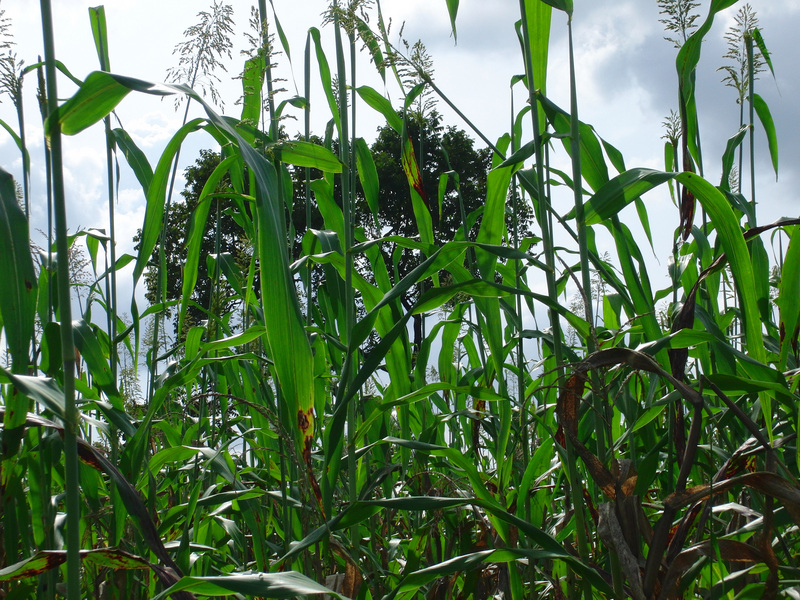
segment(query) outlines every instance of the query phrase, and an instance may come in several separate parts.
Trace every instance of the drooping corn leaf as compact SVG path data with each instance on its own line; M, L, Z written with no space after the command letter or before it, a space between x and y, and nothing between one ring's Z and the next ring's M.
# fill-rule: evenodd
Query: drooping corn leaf
M348 600L343 596L325 587L298 572L289 571L280 573L257 573L220 576L192 577L185 577L161 594L156 596L156 600L161 600L176 592L185 591L208 596L229 596L241 594L266 598L293 598L306 595L317 595L326 594L342 600Z
M767 138L769 151L774 171L777 179L778 175L778 143L775 125L770 111L768 106L760 95L754 93L753 102L754 108L765 131Z
M219 117L203 99L188 87L181 85L157 85L139 80L95 71L74 95L49 120L60 119L63 132L77 133L101 119L132 90L153 94L184 93L203 106L213 127L209 131L220 138L236 144L254 179L256 216L258 236L256 250L260 261L263 310L267 332L266 337L277 378L289 405L292 416L290 427L297 437L303 456L310 457L314 428L313 406L313 360L289 266L288 251L283 241L283 203L278 192L277 174L274 167L241 138L228 121ZM156 243L163 215L167 173L177 150L185 137L200 126L202 118L186 123L170 141L156 169L148 195L149 220L146 214L139 257L134 273L134 280L138 280ZM158 401L151 402L146 419L151 419L165 398L163 394ZM144 436L139 436L135 445L137 456L143 456Z
M459 6L459 0L446 0L448 12L450 17L451 29L453 35L454 41L457 41L456 20L458 10Z
M338 173L342 173L342 164L336 156L329 150L319 145L303 141L292 141L281 143L273 147L280 150L281 161L298 166L315 168L325 172Z

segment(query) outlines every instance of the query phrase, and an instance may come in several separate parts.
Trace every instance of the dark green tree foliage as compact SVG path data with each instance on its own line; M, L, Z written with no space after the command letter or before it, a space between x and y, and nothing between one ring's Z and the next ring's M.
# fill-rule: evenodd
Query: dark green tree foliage
M423 184L432 214L437 243L452 239L456 231L462 227L458 196L452 181L443 199L440 215L438 207L438 191L440 178L449 170L459 174L462 195L467 214L481 207L486 196L486 174L491 165L491 152L487 149L474 149L474 142L464 131L452 126L446 127L441 126L441 116L434 111L429 117L423 119L411 114L407 120L408 132L421 168ZM402 147L400 134L389 127L382 127L371 149L381 183L381 197L379 221L383 233L412 237L418 234L415 221L411 217L413 210L407 180L401 164L401 153ZM360 224L366 227L373 225L368 215L362 215L363 219Z
M464 130L451 126L442 126L442 116L433 110L425 118L416 113L409 113L406 118L408 134L421 170L423 185L433 219L435 240L438 245L459 237L457 233L463 226L461 207L453 176L449 178L446 190L439 207L439 183L446 172L458 173L462 201L470 239L476 238L486 194L486 178L491 165L491 152L488 148L476 149L474 141ZM401 161L402 145L401 134L388 126L380 127L371 149L380 184L380 198L377 228L359 186L355 209L357 226L363 228L367 236L371 238L393 235L414 238L419 234L414 215L409 186ZM303 201L304 169L296 169L294 173L295 185L295 206L292 221L299 239L305 231L305 215ZM401 277L409 272L418 262L418 257L407 251L398 265L398 273ZM531 211L523 208L519 224L522 235L526 235L532 219ZM319 228L324 225L314 210L312 216L312 228ZM337 200L341 198L337 178L335 193ZM383 248L389 253L393 248Z
M424 118L413 112L407 116L407 127L422 173L423 184L432 214L436 242L440 245L461 235L457 233L463 226L460 201L466 214L470 240L476 237L486 194L486 177L491 164L491 152L487 149L476 149L474 142L465 131L452 126L441 126L442 117L434 111ZM413 238L418 236L408 183L401 164L401 136L389 126L381 127L371 149L380 184L380 204L377 227L359 186L355 210L356 223L369 238L396 235ZM214 276L208 272L206 257L216 253L217 222L219 222L219 251L241 259L249 255L249 243L240 227L225 209L230 203L223 199L211 210L203 239L200 266L196 287L191 297L196 306L190 306L188 313L189 325L208 318L206 310L218 315L230 312L237 302L223 277L219 282L218 293L214 294ZM199 159L185 171L186 187L180 198L169 207L165 250L167 274L166 301L176 301L181 298L182 270L187 255L185 247L191 216L197 207L203 187L220 160L220 154L210 150L202 150ZM295 239L295 254L300 253L300 241L307 229L305 206L305 168L293 168L291 172L294 186L290 237ZM157 304L157 279L158 252L154 251L151 263L152 267L146 276L147 300ZM396 264L397 277L403 277L419 263L420 255L406 250ZM439 182L446 172L458 173L461 200L451 175L439 207ZM323 229L325 224L315 208L312 212L310 228ZM521 231L526 232L532 218L529 211L522 213ZM383 247L388 264L392 264L393 243ZM222 180L217 192L231 191L228 177ZM340 183L337 175L334 190L335 199L341 203ZM415 289L403 301L408 307L420 290ZM310 179L321 177L321 173L312 169ZM315 138L312 142L324 144L323 139ZM335 153L337 147L334 140L331 144Z
M451 240L462 226L458 195L451 177L439 214L438 191L440 179L448 170L458 173L465 212L469 215L482 208L486 194L486 176L491 164L491 152L487 149L475 149L473 141L465 131L452 126L445 127L441 125L442 116L435 112L423 119L409 113L407 120L408 133L421 168L423 183L434 223L434 234L438 244ZM357 186L356 223L370 237L397 235L413 238L418 235L407 178L402 168L401 157L402 147L400 134L388 126L380 127L371 149L380 184L380 203L377 228L359 186ZM292 220L298 239L305 232L304 185L305 169L298 168L293 170L295 200ZM321 228L323 224L316 211L313 210L311 228ZM340 202L341 195L337 176L335 184L335 198ZM473 227L472 235L476 233L475 222L480 216L474 213L470 223ZM322 175L317 171L311 170L311 180ZM321 138L313 138L313 142L322 144ZM331 150L337 151L335 139Z
M215 315L228 314L236 304L233 293L223 277L216 278L214 273L209 273L207 256L228 253L238 260L244 257L248 252L249 243L243 230L226 209L231 203L223 198L214 198L202 241L197 283L190 299L195 303L187 310L187 325L193 325L208 318L208 311ZM166 279L166 302L180 300L182 293L183 269L187 255L186 242L192 216L198 206L203 187L221 159L219 154L210 150L201 150L198 160L185 170L186 186L181 193L181 198L172 203L167 214L167 233L165 241ZM159 256L156 248L151 259L151 267L145 275L147 301L159 304L158 289L158 272ZM216 193L231 192L230 181L226 175L217 188ZM177 311L170 311L175 317L175 332L178 333ZM140 232L134 240L138 245Z

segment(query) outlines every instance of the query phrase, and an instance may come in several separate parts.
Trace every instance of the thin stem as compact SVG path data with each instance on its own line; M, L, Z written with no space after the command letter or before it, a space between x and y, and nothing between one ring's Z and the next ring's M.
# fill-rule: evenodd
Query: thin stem
M18 87L15 95L14 102L17 112L20 139L23 147L22 155L23 177L23 195L26 219L30 220L30 158L27 150L24 117L24 109L22 95L22 76L18 80Z
M353 281L354 260L351 250L353 245L353 204L351 180L352 168L348 126L346 73L344 51L339 18L338 1L334 0L333 5L335 42L336 46L338 82L338 99L341 128L339 132L340 148L340 159L345 166L341 175L343 216L344 220L345 282L345 321L344 342L349 345L351 333L355 323L355 315ZM347 406L348 442L349 499L352 504L357 500L357 476L355 468L355 456L356 404L350 399ZM357 352L357 348L350 348L343 371L341 385L348 386L353 372L353 361ZM359 543L357 526L353 526L351 533L351 543L354 548L354 554L358 554Z
M581 269L582 282L585 300L585 317L590 327L590 334L586 338L587 353L591 354L596 350L595 337L593 329L595 325L592 304L592 290L588 254L587 228L585 222L581 183L582 179L580 147L580 126L578 114L577 89L575 71L572 20L571 15L568 19L568 31L570 74L570 93L571 155L573 171L573 186L576 211L576 221ZM574 484L572 477L578 475L578 470L570 465L571 488L575 510L579 552L584 560L589 557L588 541L585 534L585 516L580 496L580 487ZM606 430L599 424L596 428L596 444L598 455L603 462L607 461ZM594 409L597 415L605 415L605 401L594 393ZM591 585L585 580L584 585L584 594L588 600L591 596ZM599 378L594 369L591 374L595 389L599 388ZM568 448L568 457L572 450Z
M307 36L305 52L304 73L304 91L306 103L304 111L304 140L309 143L310 137L310 110L311 88L310 76L311 60L311 38L310 33ZM312 294L313 288L311 280L312 277L313 263L308 261L306 267L306 322L307 326L311 326L312 322ZM311 192L310 187L311 171L309 167L305 167L304 180L304 190L306 225L306 231L310 230L312 217L311 202Z
M68 256L69 251L65 193L62 165L62 150L60 124L55 118L51 124L50 148L52 161L53 189L56 229L56 245L59 258L57 275L58 285L60 330L62 351L65 425L64 430L64 446L66 481L67 532L67 569L66 580L68 600L81 600L80 561L80 478L77 449L78 417L75 401L75 351L71 321L72 311ZM49 0L40 0L44 43L48 115L54 115L58 108L55 57L55 47L51 6Z
M524 54L529 100L532 107L531 116L535 149L535 155L537 178L536 184L539 207L540 226L542 230L543 245L546 263L548 267L546 278L549 296L555 299L558 295L555 278L554 246L549 224L548 212L550 203L543 186L544 178L544 163L542 155L542 143L538 113L538 103L536 97L536 90L531 61L531 48L527 27L522 27L523 32ZM550 309L549 313L553 335L553 351L559 383L564 379L560 319L557 312ZM520 10L523 23L527 21L525 1L520 0Z
M749 98L748 96L750 130L749 128L750 172L751 196L750 200L752 207L753 218L749 226L754 227L757 225L756 212L756 192L755 159L754 124L754 82L755 78L754 65L753 38L751 32L748 31L745 35L745 41L747 56L748 68Z

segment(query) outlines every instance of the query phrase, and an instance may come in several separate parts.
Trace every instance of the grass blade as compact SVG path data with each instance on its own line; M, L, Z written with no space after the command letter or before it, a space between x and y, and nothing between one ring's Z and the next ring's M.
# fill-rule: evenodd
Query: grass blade
M770 156L777 181L778 171L778 145L775 125L770 111L768 106L761 96L757 94L753 94L753 103L755 110L764 129L767 137Z
M31 255L28 222L17 201L16 190L12 176L0 167L0 254L3 258L4 281L0 288L0 313L15 373L27 371L32 337L33 339L38 286Z

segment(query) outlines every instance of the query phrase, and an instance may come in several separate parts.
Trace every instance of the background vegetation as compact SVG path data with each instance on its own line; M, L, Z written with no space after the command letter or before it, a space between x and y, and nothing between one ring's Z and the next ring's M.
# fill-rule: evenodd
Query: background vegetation
M627 168L621 152L579 119L571 24L572 1L520 0L518 29L523 74L511 81L508 134L491 141L464 119L486 152L458 128L442 127L434 102L458 106L435 85L430 58L421 44L392 47L379 2L332 3L323 30L309 29L304 59L304 91L290 99L277 92L272 69L277 49L289 54L278 16L260 1L242 74L243 98L233 117L214 110L221 58L232 53L230 8L216 1L187 32L169 83L159 85L110 73L104 9L89 11L99 63L71 98L59 103L55 72L70 73L54 54L49 1L41 0L46 60L25 66L3 45L4 86L19 112L18 127L2 122L25 158L22 183L0 171L0 254L5 273L0 313L7 363L0 373L3 408L0 473L0 584L6 597L191 598L195 597L520 598L765 598L798 597L798 335L800 331L800 219L759 222L754 136L757 124L777 173L777 129L754 84L758 74L772 73L772 62L753 9L732 0L713 0L705 14L683 0L659 0L668 40L676 46L678 108L666 120L663 170ZM696 103L696 70L705 37L724 10L738 10L722 77L737 91L741 126L726 143L719 184L704 179L703 141ZM67 235L61 140L102 121L107 137L109 230ZM167 96L204 106L205 118L187 118L152 165L123 128L112 128L111 113L131 93ZM20 82L36 73L40 81L52 228L44 251L32 247L28 224L31 191ZM118 169L132 170L148 202L135 256L115 254L114 209ZM568 26L569 106L558 107L545 92L550 29ZM280 118L287 104L310 112L310 78L320 79L325 96L312 105L330 118L328 129L287 139ZM182 199L173 191L181 146L201 131L219 144L192 167ZM642 195L661 185L669 188L679 228L652 227ZM360 54L404 95L400 108L355 78ZM642 250L664 235L673 248L668 287L654 289L654 268ZM151 305L119 303L116 274L130 265ZM387 122L372 146L354 134L361 101ZM75 256L76 243L87 248L92 279L75 278ZM442 2L457 36L458 1ZM145 384L137 389L139 362L147 366ZM321 36L333 38L333 55L327 57ZM75 286L86 293L73 307ZM599 251L601 236L614 251Z

